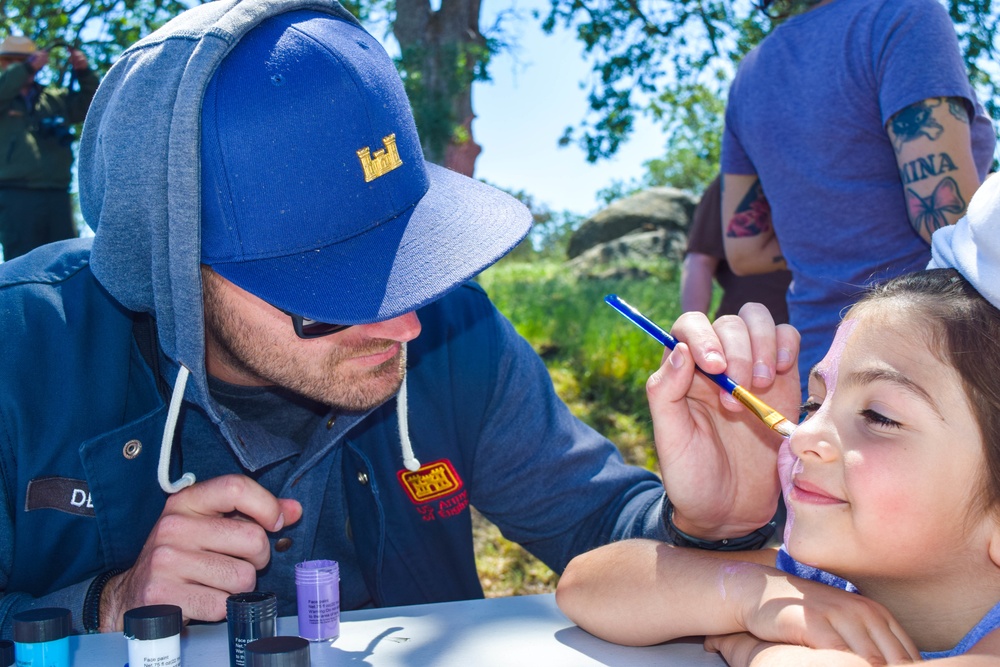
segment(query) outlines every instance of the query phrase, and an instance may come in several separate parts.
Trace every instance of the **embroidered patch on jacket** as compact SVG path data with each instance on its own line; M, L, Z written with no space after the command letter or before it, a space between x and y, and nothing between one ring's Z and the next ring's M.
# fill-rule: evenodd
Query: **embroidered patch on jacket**
M461 489L463 484L451 462L447 458L422 465L417 471L399 470L398 475L399 480L413 503L420 504L451 494Z
M398 152L395 133L383 137L383 149L376 150L374 154L370 154L370 147L365 147L356 151L363 170L366 184L399 167L403 164Z
M79 516L94 517L95 513L89 488L87 481L55 476L39 478L29 481L26 492L25 511L28 512L41 509L51 509Z

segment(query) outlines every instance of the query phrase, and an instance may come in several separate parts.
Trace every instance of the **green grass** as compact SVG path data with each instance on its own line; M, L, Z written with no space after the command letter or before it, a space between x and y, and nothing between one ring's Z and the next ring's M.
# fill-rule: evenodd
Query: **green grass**
M498 308L544 359L558 393L575 415L615 442L626 461L656 471L651 425L645 394L645 380L659 366L663 347L603 302L605 294L616 293L668 330L679 311L679 287L675 269L667 264L642 267L648 278L595 279L577 278L559 261L518 262L506 259L483 273L478 279ZM488 521L474 513L479 575L488 597L553 591L558 577L519 546L504 539Z

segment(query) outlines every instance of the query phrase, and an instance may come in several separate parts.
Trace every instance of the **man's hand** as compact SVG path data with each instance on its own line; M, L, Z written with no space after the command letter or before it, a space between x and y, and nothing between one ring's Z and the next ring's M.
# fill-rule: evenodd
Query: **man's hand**
M739 403L695 369L695 363L709 373L726 373L730 378L751 391L791 421L797 421L800 391L796 362L799 346L799 333L789 325L775 325L767 309L759 304L746 304L737 316L723 316L713 324L701 313L685 313L675 323L671 333L682 343L665 355L660 368L648 379L647 391L654 427L654 436L663 482L674 508L674 523L681 531L708 540L740 537L768 523L776 509L779 493L775 456L782 437L770 430Z
M25 64L32 73L36 73L49 63L49 52L44 50L38 50L28 56L25 60Z
M69 58L72 69L77 71L89 69L89 63L87 57L81 50L75 49L70 49L70 58Z
M270 561L270 547L267 534L299 520L303 509L297 501L277 498L251 479L238 475L227 475L195 484L171 496L131 570L110 579L101 596L101 631L121 631L123 612L136 607L154 604L174 604L180 606L185 620L219 621L226 617L226 596L234 593L254 590L257 572Z

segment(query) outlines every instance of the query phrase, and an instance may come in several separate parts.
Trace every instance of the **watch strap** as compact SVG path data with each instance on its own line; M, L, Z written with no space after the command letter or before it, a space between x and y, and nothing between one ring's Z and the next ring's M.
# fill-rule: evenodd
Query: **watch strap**
M695 548L707 550L730 551L750 550L762 548L772 536L776 530L777 522L773 519L762 527L742 537L730 538L714 541L705 540L685 533L675 526L673 519L674 507L667 497L664 503L664 521L667 534L673 544L680 547Z

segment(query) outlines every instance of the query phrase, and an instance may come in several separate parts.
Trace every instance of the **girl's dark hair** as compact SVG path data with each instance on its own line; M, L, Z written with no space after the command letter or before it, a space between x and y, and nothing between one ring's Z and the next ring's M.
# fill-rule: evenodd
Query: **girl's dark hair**
M942 361L954 367L959 374L982 437L985 462L981 495L982 509L1000 511L1000 311L979 294L965 278L954 269L935 269L904 275L872 288L856 305L866 308L888 299L904 299L909 310L921 311L926 315L930 345Z

